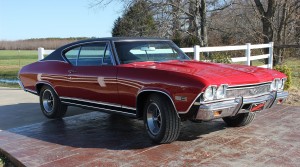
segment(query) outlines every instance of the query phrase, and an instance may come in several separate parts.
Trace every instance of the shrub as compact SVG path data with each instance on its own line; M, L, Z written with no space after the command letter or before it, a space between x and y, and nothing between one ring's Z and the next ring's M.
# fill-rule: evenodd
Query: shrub
M210 56L210 57L211 62L218 63L225 63L229 64L231 63L231 59L230 56L223 54L214 54Z
M287 76L287 81L285 82L284 89L287 90L291 87L292 79L291 70L292 69L285 65L278 66L280 65L277 66L276 65L274 69L283 73Z

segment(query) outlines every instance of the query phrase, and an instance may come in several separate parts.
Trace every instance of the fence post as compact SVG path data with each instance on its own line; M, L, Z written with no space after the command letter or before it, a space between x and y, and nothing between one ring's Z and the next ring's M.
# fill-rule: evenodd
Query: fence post
M40 47L38 49L38 60L40 60L44 59L44 48Z
M194 60L200 61L200 46L199 45L195 45L194 48Z
M268 67L270 69L272 69L273 65L273 48L274 42L270 42L269 44L270 44L269 48L269 52Z
M251 56L251 48L250 50L251 43L246 43L246 51L245 51L247 62L246 60L246 65L250 66L251 64L250 58Z

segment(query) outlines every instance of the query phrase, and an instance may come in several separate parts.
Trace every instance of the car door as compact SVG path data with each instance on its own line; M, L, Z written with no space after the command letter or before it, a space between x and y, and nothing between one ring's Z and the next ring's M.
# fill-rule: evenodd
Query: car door
M118 95L116 79L117 71L116 67L113 62L109 42L94 42L80 45L73 48L65 53L65 56L72 65L72 66L68 71L68 84L63 98L61 99L67 100L71 103L80 103L84 106L88 106L92 104L114 105L118 103Z

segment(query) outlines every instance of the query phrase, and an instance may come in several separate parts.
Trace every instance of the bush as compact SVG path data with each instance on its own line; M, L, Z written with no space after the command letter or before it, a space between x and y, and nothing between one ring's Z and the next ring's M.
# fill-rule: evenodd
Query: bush
M230 56L223 54L214 54L210 56L209 55L211 62L218 63L224 63L229 64L231 63L231 59Z
M287 90L291 87L292 79L291 70L292 69L285 65L278 66L280 65L277 66L276 65L274 69L283 73L287 76L287 81L285 82L284 89Z

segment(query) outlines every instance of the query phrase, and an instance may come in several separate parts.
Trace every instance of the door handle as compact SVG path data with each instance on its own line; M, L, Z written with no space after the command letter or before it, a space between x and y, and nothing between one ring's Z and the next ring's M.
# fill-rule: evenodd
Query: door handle
M78 71L72 70L68 70L69 75L70 74L75 73Z

